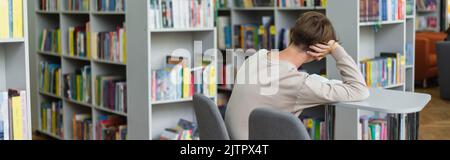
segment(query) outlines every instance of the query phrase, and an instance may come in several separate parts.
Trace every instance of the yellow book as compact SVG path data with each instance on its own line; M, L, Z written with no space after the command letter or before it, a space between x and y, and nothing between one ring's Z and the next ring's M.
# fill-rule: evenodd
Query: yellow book
M5 39L9 38L10 31L10 27L9 23L10 19L9 14L9 5L8 0L0 0L0 39Z
M97 55L98 53L98 45L97 47L98 36L97 38L98 33L96 32L91 32L93 33L89 35L91 35L91 50L92 54L91 52L92 59L98 59Z
M216 74L216 70L215 66L212 65L210 68L209 77L210 82L209 83L209 92L210 96L217 96L215 95L216 93L216 85L217 87L216 80L217 82Z
M47 121L46 123L47 119L47 116L46 118L47 112L45 108L43 108L42 107L41 112L42 118L41 116L42 120L41 118L42 124L42 128L40 128L44 131L47 131Z
M183 92L182 97L185 98L189 98L190 96L190 90L191 72L190 68L185 66L184 68L183 66L183 76L182 85L183 89L182 90Z
M16 38L23 38L24 34L23 36L23 0L12 0L13 2L13 11L12 9L13 15L13 37Z
M54 85L55 89L55 95L60 96L60 78L59 80L60 76L59 78L60 73L60 69L57 69L55 73L55 87Z
M87 50L86 53L88 59L91 59L91 31L90 24L89 21L86 25L86 50Z
M22 101L20 96L15 96L17 97L12 97L12 104L11 109L12 107L13 123L13 134L14 140L23 140L24 137L23 132L23 118L22 105Z
M77 101L81 101L81 77L82 76L78 75L76 77L76 95L77 93L76 99Z
M391 74L392 70L391 72L392 64L392 59L391 58L387 58L387 63L388 73L388 77L387 75L388 79L388 84L391 85L392 85L392 72Z
M62 41L61 38L61 30L59 29L56 30L57 34L57 47L58 55L61 55L62 51L61 42Z
M368 69L367 75L368 79L368 85L367 83L368 87L372 87L372 75L371 77L372 73L372 67L371 69L372 65L372 61L368 61L367 65Z
M51 133L56 134L56 107L55 105L57 104L53 103L52 106L52 108L51 117L52 115L51 120L51 125L52 123L51 129Z
M75 28L71 27L69 29L69 52L70 56L74 56L74 44L75 44L74 40L74 36Z
M125 63L126 65L127 61L127 55L126 40L126 29L123 33L123 42L122 40L123 46L123 63Z

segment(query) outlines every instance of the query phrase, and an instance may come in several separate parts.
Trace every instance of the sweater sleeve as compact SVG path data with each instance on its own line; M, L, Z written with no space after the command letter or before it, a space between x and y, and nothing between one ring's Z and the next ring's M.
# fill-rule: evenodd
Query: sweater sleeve
M325 80L319 80L313 76L308 76L305 80L302 92L307 93L314 93L313 95L309 95L307 102L320 104L337 102L354 101L359 101L367 99L369 96L369 91L366 84L364 79L357 65L353 59L346 52L343 47L339 46L333 51L332 55L336 61L336 66L339 71L343 81L342 83L336 83L327 79ZM313 96L312 100L310 96Z

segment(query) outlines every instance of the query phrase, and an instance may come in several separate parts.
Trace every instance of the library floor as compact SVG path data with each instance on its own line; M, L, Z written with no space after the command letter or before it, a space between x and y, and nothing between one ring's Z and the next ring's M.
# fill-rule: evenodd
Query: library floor
M420 127L419 140L450 140L450 101L441 100L439 96L439 87L432 87L425 89L416 89L417 92L426 93L432 95L432 100L425 109L421 112L420 123ZM33 138L35 140L47 140L47 137L38 135L34 135Z

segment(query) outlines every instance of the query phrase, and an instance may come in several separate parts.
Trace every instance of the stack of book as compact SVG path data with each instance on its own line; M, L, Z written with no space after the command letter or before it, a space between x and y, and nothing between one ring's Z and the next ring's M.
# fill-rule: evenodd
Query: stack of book
M362 116L358 125L358 134L359 140L388 140L387 133L387 122L385 119L377 118L373 118L366 116Z
M274 0L233 0L235 1L235 5L236 7L245 8L262 7L273 7L274 5Z
M229 16L219 16L217 21L218 39L218 48L221 49L230 49L232 46L232 30L230 18Z
M91 57L90 48L91 43L90 38L91 40L90 33L90 23L88 22L83 26L71 27L68 29L69 35L68 33L69 43L69 55L73 57L75 56L80 57L88 58L89 59Z
M152 100L155 101L176 100L193 98L191 97L196 93L201 93L207 96L215 96L216 92L216 69L212 63L208 64L204 66L192 69L188 66L189 59L182 57L167 56L166 61L165 68L163 69L153 71L152 76Z
M286 8L311 7L318 6L322 7L326 7L327 1L328 0L277 0L277 5L280 7Z
M179 119L178 125L174 128L166 128L160 136L160 140L198 140L199 138L197 132L197 125L192 122L182 119L180 121Z
M101 116L99 117L98 118L98 122L96 126L96 132L97 134L96 139L99 140L127 140L127 128L126 121L124 118L116 116Z
M39 128L43 131L53 134L60 137L64 137L63 120L63 114L62 101L60 100L58 101L49 101L43 102L41 103L40 114L39 123L40 127Z
M0 32L0 39L19 38L23 38L24 34L23 27L23 0L0 0Z
M406 61L405 56L398 53L381 53L379 57L373 59L362 61L360 66L362 73L366 80L368 87L386 87L396 85L403 84L405 79L405 65Z
M64 74L64 96L69 99L80 102L89 103L91 102L91 67L88 65L76 70L74 73Z
M234 25L234 34L233 38L235 43L235 48L250 49L275 49L275 43L276 31L275 26L273 21L273 17L267 16L262 16L262 25L254 24L250 24Z
M61 75L62 71L61 70L61 66L60 64L45 62L47 61L41 61L40 63L39 76L39 88L41 92L43 92L53 94L57 96L61 96L61 90L62 86Z
M29 109L27 106L27 100L26 91L19 91L10 89L8 92L0 92L0 140L31 140L31 126L28 122L30 117Z
M37 8L41 11L58 11L59 5L59 0L39 0L39 8Z
M360 22L371 22L388 21L403 20L405 17L404 12L406 9L405 0L360 0Z
M62 51L61 46L61 31L58 27L57 29L44 29L40 36L39 43L39 49L40 51L49 52L60 54L61 54Z
M127 58L126 53L126 31L125 27L122 27L118 26L115 31L102 32L96 33L98 32L93 32L92 41L93 41L92 46L93 58L95 59L121 63L126 63Z
M417 9L417 10L422 11L436 11L438 9L437 2L436 0L417 0L417 5L416 3Z
M127 87L125 79L121 77L117 76L97 76L96 79L94 86L95 88L95 104L98 106L109 109L115 111L126 113L127 111Z
M89 11L90 1L91 0L67 0L65 4L65 9L69 11Z
M92 122L92 116L89 114L74 114L72 122L73 124L72 129L73 133L73 140L93 140L93 136L92 127L93 127Z
M319 119L309 118L302 118L302 121L310 136L311 140L326 140L326 127L324 121Z
M214 8L213 0L154 0L150 0L149 23L151 29L168 28L201 28L214 27L213 17L214 15L212 6Z
M106 11L113 12L117 11L121 12L125 11L126 5L125 0L97 0L93 2L97 3L94 5L97 6L97 11Z

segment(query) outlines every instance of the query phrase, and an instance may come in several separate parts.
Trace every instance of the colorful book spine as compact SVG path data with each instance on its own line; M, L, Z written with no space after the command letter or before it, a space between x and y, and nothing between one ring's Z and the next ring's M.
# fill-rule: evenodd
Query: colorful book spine
M41 61L40 63L39 74L39 88L41 92L43 92L53 94L60 97L61 93L62 84L61 77L61 66L60 64L50 63L45 61Z
M90 24L88 21L85 25L81 26L74 27L70 27L68 30L69 34L69 55L73 57L82 57L90 59L90 50L91 52L90 45L91 40L90 31Z
M327 1L328 0L277 0L277 6L279 7L288 8L311 7L317 6L320 7L326 7Z
M79 113L81 114L75 114L73 115L72 124L72 139L75 140L93 140L93 130L92 116L89 114L85 114Z
M404 0L360 0L360 22L371 22L386 21L390 21L403 20L405 17L404 11L406 11L406 1Z
M55 29L44 29L41 34L40 37L39 42L39 46L38 46L40 51L56 53L56 54L60 55L62 51L61 48L61 32L59 28Z
M87 103L90 103L92 98L91 93L91 67L89 66L85 66L76 70L74 73L64 74L64 97L75 101Z
M265 16L261 18L263 23L261 25L253 24L248 24L236 25L234 26L235 30L235 34L233 38L235 42L235 48L250 49L275 49L276 30L274 25L273 18L269 16Z
M104 11L113 12L117 11L121 12L125 11L126 7L126 3L125 0L96 0L95 3L97 4L95 4L97 11Z
M360 140L388 140L387 129L387 121L384 119L376 117L372 117L364 116L360 118L359 126L360 126L359 132L358 134L360 138Z
M69 11L89 11L90 4L90 0L66 0L65 7L66 10Z
M170 28L199 28L214 27L214 15L213 10L214 4L213 0L185 0L181 1L177 0L150 0L149 14L150 29Z
M406 60L405 56L398 53L381 53L381 57L379 57L372 59L363 61L360 63L361 71L367 83L368 87L375 87L373 88L382 87L388 87L403 84L405 80L405 74Z
M30 113L28 111L29 109L27 105L26 91L21 91L10 89L6 92L0 92L0 140L31 140L31 126L28 122L31 117Z
M62 101L50 101L41 103L40 114L39 124L40 126L39 128L43 131L53 134L60 137L64 137L63 120L63 114Z
M125 27L116 27L115 31L106 32L92 33L92 41L91 46L94 60L95 59L120 63L126 63L127 56L126 53L126 31Z
M95 127L97 135L96 138L98 140L127 140L128 138L126 120L125 118L117 116L112 116L109 115L105 116L99 116L98 118L98 122Z
M24 29L23 22L23 0L0 0L0 8L2 8L0 11L0 39L19 38L23 38L24 34L23 29Z
M122 77L116 76L97 76L94 84L95 94L95 104L98 106L115 111L126 113L127 111L127 87L126 82Z
M311 118L303 118L301 119L305 127L308 132L311 139L312 140L326 140L326 127L324 121L319 119Z
M59 6L60 0L38 0L39 2L39 6L38 6L40 11L57 11L59 10Z
M236 7L246 8L261 7L273 7L274 5L274 0L260 0L256 1L252 0L235 0L235 3ZM306 0L309 1L313 2L313 0Z

